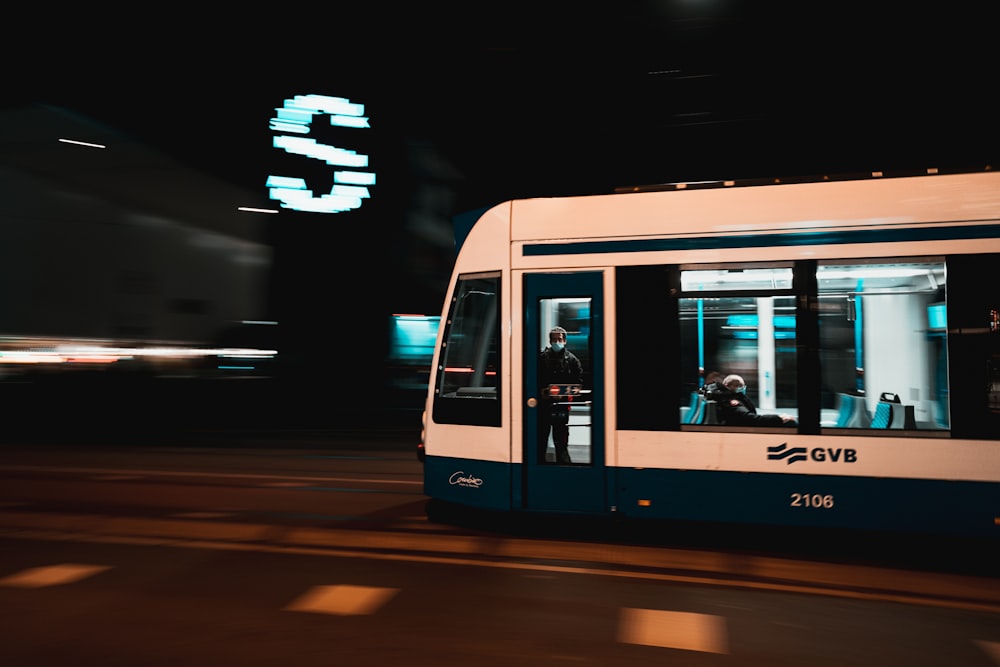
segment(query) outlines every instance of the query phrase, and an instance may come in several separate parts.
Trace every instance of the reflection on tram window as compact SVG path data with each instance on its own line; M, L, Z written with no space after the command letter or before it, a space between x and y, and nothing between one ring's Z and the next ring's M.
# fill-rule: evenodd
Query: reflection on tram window
M817 267L820 427L835 428L948 430L949 420L946 271L941 258L917 258L904 261L823 261ZM686 401L680 406L682 424L713 424L711 405L706 409L698 398L710 373L737 374L747 379L748 392L761 411L797 414L796 304L789 267L685 269L681 273L683 297L678 301L681 321L682 365Z
M497 377L497 338L498 278L465 280L459 284L453 304L441 367L444 380L442 385L445 396L496 399Z
M697 405L698 397L710 375L724 376L735 373L746 380L748 395L761 413L786 413L796 415L797 373L795 299L791 296L727 296L721 297L680 299L682 374L685 380L686 392L697 403L684 407L695 409L695 413L682 411L682 422L716 424L713 409Z
M915 259L904 262L873 260L869 262L820 262L817 271L819 306L821 405L822 411L821 426L838 428L949 429L949 415L946 276L944 260L938 259Z
M770 266L735 266L690 268L681 271L682 297L679 301L680 329L682 354L683 395L691 400L680 407L682 424L718 424L717 414L710 397L704 395L705 384L731 374L742 376L747 384L747 394L761 414L784 413L797 417L797 395L796 316L792 266L787 264Z
M437 370L438 379L435 384L435 420L440 422L500 426L499 375L500 277L498 273L482 276L464 277L458 280L449 309Z

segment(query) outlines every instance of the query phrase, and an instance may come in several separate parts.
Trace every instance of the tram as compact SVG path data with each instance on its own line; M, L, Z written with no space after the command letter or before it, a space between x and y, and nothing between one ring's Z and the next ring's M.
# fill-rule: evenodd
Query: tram
M426 496L442 503L507 512L543 513L985 536L1000 535L1000 186L1000 172L917 174L831 177L794 182L673 184L601 195L513 200L495 206L481 214L461 240L437 334L419 447ZM740 374L759 413L781 412L795 416L794 427L725 424L705 384L714 375ZM568 392L538 384L539 356L555 326L567 330L567 347L583 361L583 382ZM552 392L569 411L569 462L556 462L551 443L536 428Z

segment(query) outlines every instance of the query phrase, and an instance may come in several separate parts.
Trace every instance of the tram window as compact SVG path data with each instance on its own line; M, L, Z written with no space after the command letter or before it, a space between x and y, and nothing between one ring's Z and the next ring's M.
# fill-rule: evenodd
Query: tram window
M682 297L679 301L680 333L682 355L681 372L684 382L680 418L682 424L718 424L712 404L707 405L700 393L706 383L733 373L742 376L747 384L747 392L761 413L784 413L797 416L797 368L795 299L792 293L792 266L758 267L737 267L681 269Z
M433 417L436 422L500 426L499 395L499 339L500 274L459 278L445 325L443 342L436 374Z
M692 402L681 409L681 423L700 424L713 423L713 413L699 404L698 393L714 374L719 381L728 374L737 374L743 377L748 386L747 392L761 413L778 412L796 414L796 365L794 297L773 297L684 298L680 300L682 370Z
M874 260L866 262L819 262L817 272L819 303L821 426L835 428L886 428L886 420L876 418L882 396L895 398L901 404L893 408L888 428L948 430L949 422L946 274L944 260L919 258L911 260Z

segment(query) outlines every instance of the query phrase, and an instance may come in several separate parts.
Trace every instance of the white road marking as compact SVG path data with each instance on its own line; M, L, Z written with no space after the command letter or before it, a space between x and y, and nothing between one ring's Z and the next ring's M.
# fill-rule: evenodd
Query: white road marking
M35 588L72 583L110 569L111 566L76 564L64 564L32 568L0 579L0 586L28 588Z
M1000 642L993 642L980 640L974 641L992 660L995 664L1000 665Z
M347 585L315 586L285 608L285 610L339 615L369 615L374 613L398 592L398 589Z
M620 569L534 563L491 561L454 555L422 555L368 550L373 547L393 549L391 535L376 543L358 542L354 532L338 540L336 536L344 531L315 531L308 542L296 542L286 534L277 538L272 534L273 526L238 525L239 532L229 542L216 535L211 539L200 537L186 525L183 537L168 532L157 536L118 532L106 525L102 534L72 531L56 528L45 530L0 526L0 537L19 539L71 540L92 543L118 543L174 546L194 549L292 554L369 560L456 565L523 571L528 576L537 576L541 573L577 574L629 579L732 587L737 585L733 580L713 576L634 571ZM992 600L950 599L909 592L863 591L850 588L840 590L822 585L745 580L738 583L740 589L791 592L838 597L846 599L891 602L932 607L1000 613L1000 605ZM242 542L275 538L282 543ZM463 553L468 553L469 544L463 543ZM329 537L318 539L324 533L329 533Z
M622 608L619 621L619 642L686 650L726 654L728 651L725 619L718 616L686 612L629 608Z

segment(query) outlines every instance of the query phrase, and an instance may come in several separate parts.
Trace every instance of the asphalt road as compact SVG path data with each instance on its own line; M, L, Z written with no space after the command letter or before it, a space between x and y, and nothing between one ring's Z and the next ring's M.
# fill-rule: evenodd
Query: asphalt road
M484 515L445 514L446 523L428 520L419 466L406 439L357 433L270 441L164 446L4 446L0 474L0 663L7 665L390 664L435 665L465 662L481 665L621 664L728 665L1000 665L1000 579L984 557L942 558L910 553L914 544L883 545L874 551L841 541L766 541L762 535L677 528L668 534L542 520L516 524Z

